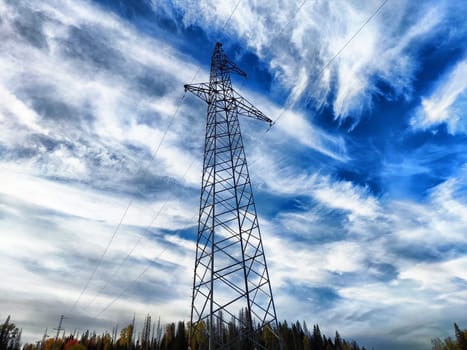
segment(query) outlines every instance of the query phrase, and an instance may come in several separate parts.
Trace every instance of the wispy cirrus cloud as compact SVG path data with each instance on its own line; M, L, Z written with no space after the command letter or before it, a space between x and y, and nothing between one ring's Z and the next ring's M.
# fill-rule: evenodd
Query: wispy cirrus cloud
M415 5L407 1L391 0L320 76L318 72L382 2L314 1L266 4L242 2L225 27L236 2L153 2L154 14L146 2L86 2L46 0L41 1L0 2L0 125L0 163L3 181L0 187L0 231L12 233L0 236L0 273L8 278L0 294L0 307L16 317L26 340L40 340L44 326L56 325L57 316L70 309L100 258L128 204L132 203L106 256L80 301L70 325L103 330L149 311L168 321L188 318L203 136L206 105L189 96L180 104L184 83L207 80L211 43L200 44L205 39L224 39L221 28L229 34L224 46L254 78L237 89L268 115L282 119L266 134L267 126L248 119L241 122L279 317L316 323L330 336L337 329L344 336L362 340L367 348L427 348L431 336L445 336L453 321L466 320L459 305L465 300L465 251L466 213L463 141L453 137L462 131L458 122L455 135L430 136L418 125L407 132L407 114L390 104L407 105L419 85L431 86L423 77L431 74L419 52L431 52L441 32L446 46L465 31L463 22L451 25L465 5L433 1ZM431 101L450 110L459 101L461 81L451 66L435 85ZM379 102L387 120L372 118L369 112ZM368 179L379 178L383 184L376 191ZM98 319L92 318L121 295ZM195 60L204 57L199 71ZM127 263L117 267L130 251ZM144 277L129 284L144 270ZM177 109L178 115L166 131ZM153 155L163 137L161 148ZM445 278L430 280L431 275Z
M339 332L359 334L359 339L367 339L368 344L377 344L384 349L389 349L382 339L390 337L403 347L410 343L411 348L425 348L430 337L440 332L436 325L445 319L439 313L440 309L449 310L451 317L464 318L455 306L466 301L463 286L467 280L464 273L465 257L463 253L467 243L463 233L467 227L464 212L467 206L462 194L465 189L465 171L432 189L429 199L422 204L409 200L390 200L375 197L357 186L328 179L324 182L302 183L311 200L307 203L303 201L300 209L282 213L262 227L267 233L265 247L273 272L272 279L278 287L278 299L282 300L283 294L288 295L286 305L302 305L300 309L278 307L282 314L304 317L308 313L306 305L315 313L315 318L320 320L321 330L333 331L336 317L350 321L340 327ZM426 310L431 326L423 326L424 320L416 316L421 307ZM368 337L373 327L386 329L386 333ZM315 190L332 193L336 195L315 196ZM401 326L412 330L403 334L399 332ZM332 296L329 300L328 286L333 286ZM342 205L341 195L347 198L346 205ZM425 300L430 300L430 306L425 309ZM321 310L322 303L327 300L327 307ZM366 207L373 209L361 211Z
M95 170L93 161L100 158L99 164L119 166L117 159L123 160L136 159L135 152L125 146L129 144L140 146L142 153L147 160L154 145L162 139L165 128L176 109L180 93L169 87L177 81L181 87L185 77L195 71L195 67L179 62L178 77L153 67L165 67L173 65L175 54L165 44L149 38L139 38L131 28L109 15L94 16L98 10L87 5L80 7L72 2L65 3L61 10L46 4L37 9L31 9L26 2L20 2L17 7L4 6L3 37L2 45L11 55L1 57L3 94L8 103L4 112L3 125L8 130L17 130L16 123L23 125L23 134L27 139L20 142L39 157L46 147L69 148L61 152L76 152L75 159L83 159L83 170L87 173L77 172L84 178ZM166 137L172 146L160 150L158 155L161 161L172 159L173 151L180 154L178 158L188 163L184 145L175 146L178 139L172 129ZM34 24L27 21L28 17L35 17L40 24L38 33L45 44L38 47L31 45L30 33ZM172 171L167 167L172 175L183 173L178 167ZM16 144L21 139L15 138L10 141ZM147 47L158 47L158 50L148 50ZM94 158L90 160L89 153L93 153ZM68 22L71 17L73 24Z
M1 309L15 317L17 323L25 326L23 340L34 341L40 338L43 328L56 323L56 316L68 311L95 267L99 268L76 308L73 322L75 326L100 327L103 320L92 318L127 287L125 293L113 309L99 317L106 320L112 319L129 320L128 307L146 313L148 297L159 304L166 320L186 318L179 300L188 300L187 288L154 288L173 283L174 272L188 281L192 278L183 257L191 258L191 241L177 242L176 236L194 224L193 214L197 201L192 201L190 192L197 189L199 168L192 145L198 134L187 132L181 139L179 134L188 124L193 126L195 119L180 119L165 133L166 129L178 106L186 76L192 76L197 67L181 60L183 56L161 41L137 33L133 27L89 3L63 2L59 4L52 1L36 4L26 1L0 4L1 17L0 30L2 54L0 58L0 92L2 103L0 109L2 186L1 226L1 243L2 275L10 276L2 286ZM126 263L102 292L98 293L123 258L130 253L131 247L136 247ZM120 220L122 222L107 254L99 261ZM29 301L40 306L28 311L18 305ZM145 269L147 273L132 287L127 286ZM166 140L155 156L151 155L164 136ZM153 259L160 263L147 269ZM39 324L36 320L48 320L48 324ZM84 312L96 295L92 307ZM202 119L197 124L202 132ZM149 290L147 282L155 289Z
M241 3L227 25L226 31L233 31L262 58L269 61L268 68L289 96L288 106L292 106L301 101L312 101L317 109L330 105L336 119L342 120L349 119L356 125L365 112L371 110L374 99L381 96L390 99L400 95L410 99L414 75L419 61L417 47L441 30L448 10L445 4L428 3L423 6L416 6L406 1L388 2L380 11L338 56L334 57L380 5L380 1L367 2L364 6L354 2L337 2L315 1L300 3L284 3L266 7L257 4ZM185 6L183 2L175 2L174 6L183 11L185 25L213 26L220 31L233 10L233 4L204 1L195 6ZM381 89L382 82L390 89ZM331 64L325 67L332 60Z
M415 129L428 129L445 123L450 134L465 134L466 130L466 125L464 113L467 106L467 59L463 59L444 77L441 79L429 97L422 98L421 105L415 113L415 115L411 120L411 126Z

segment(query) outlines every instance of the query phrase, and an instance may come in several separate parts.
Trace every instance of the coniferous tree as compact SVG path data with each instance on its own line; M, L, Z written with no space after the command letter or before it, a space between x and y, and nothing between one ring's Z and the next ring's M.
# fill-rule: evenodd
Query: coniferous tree
M117 350L128 350L131 348L131 344L133 331L133 326L134 325L130 324L129 325L121 330L119 339L117 340L116 344Z
M334 343L335 347L336 350L343 350L342 345L342 340L340 334L336 331Z
M155 325L151 320L151 316L147 315L140 333L138 335L136 345L132 340L134 332L134 324L130 324L121 330L119 338L115 340L116 327L110 333L106 331L98 336L88 330L82 333L81 338L76 338L72 335L67 338L58 339L50 338L43 341L39 341L37 345L29 344L24 345L24 350L187 350L189 342L192 350L208 350L208 344L207 331L208 325L201 323L194 327L181 322L167 324L163 333L160 320ZM257 334L257 341L270 350L279 350L279 338L283 339L283 350L361 350L356 341L346 342L337 331L334 340L322 334L318 325L314 325L311 333L305 322L301 323L298 321L289 325L285 320L283 323L279 323L277 329L273 327L267 327ZM248 340L249 327L241 327L235 316L226 326L223 322L217 322L214 326L217 339L227 344L240 338L242 342L231 346L229 350L253 350L253 343ZM438 339L433 341L433 350L465 350L465 342L467 338L467 333L454 324L456 339L447 338L444 342ZM0 330L0 339L6 339L7 333L11 335L11 330L15 330L17 342L9 342L10 347L3 346L0 350L20 350L19 338L21 331L11 323L8 317ZM246 322L246 314L243 309L237 318ZM251 328L258 330L259 324L254 324Z
M163 350L174 350L173 343L174 343L175 335L175 330L176 328L174 323L171 323L166 326L165 333L162 339L163 346L164 346Z
M159 316L156 328L155 341L156 346L155 347L156 350L160 350L161 348L162 332L162 328L160 320L160 318Z
M183 323L181 320L178 324L174 341L174 349L187 349L188 345L187 340L187 334L184 321Z
M324 348L324 344L320 329L318 325L314 325L313 328L313 333L312 337L313 341L312 342L314 346L314 350L325 350Z
M148 314L145 319L142 333L141 342L142 350L149 350L150 344L151 324L151 316Z
M21 331L14 323L10 323L10 314L0 328L0 350L19 350L21 346L20 347L21 335Z
M457 323L454 323L455 334L459 349L460 350L467 350L467 332L465 331L460 330L459 325L458 327Z

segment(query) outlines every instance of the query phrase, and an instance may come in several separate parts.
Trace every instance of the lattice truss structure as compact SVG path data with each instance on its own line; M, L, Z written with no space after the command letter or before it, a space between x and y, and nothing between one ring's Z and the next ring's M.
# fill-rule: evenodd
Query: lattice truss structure
M238 118L241 115L267 122L271 125L271 120L233 89L230 74L235 73L245 77L245 73L234 64L225 54L220 43L217 43L212 57L209 83L185 85L185 90L193 93L208 104L202 181L192 302L191 324L193 329L204 329L209 339L209 349L230 349L241 340L244 348L266 348L258 342L258 333L267 330L273 332L277 327L277 320L266 260L263 248L256 210ZM222 333L234 323L242 331L233 338Z

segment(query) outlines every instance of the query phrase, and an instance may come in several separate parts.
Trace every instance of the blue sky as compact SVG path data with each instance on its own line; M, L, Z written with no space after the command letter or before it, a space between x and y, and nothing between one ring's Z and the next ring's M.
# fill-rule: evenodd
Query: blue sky
M0 0L0 274L0 317L13 316L27 341L40 339L45 327L55 327L61 314L66 314L66 330L93 328L103 330L125 325L135 314L140 323L147 312L165 322L189 318L206 106L192 95L182 99L184 83L208 81L210 57L216 41L222 41L226 52L249 76L248 80L234 77L235 87L276 123L272 129L257 121L242 120L242 129L279 319L318 323L327 336L338 330L342 336L374 349L430 349L430 338L449 336L453 322L467 328L467 196L467 112L466 2L389 0L338 56L334 57L380 5L381 1L325 1L237 2L223 1L57 1Z

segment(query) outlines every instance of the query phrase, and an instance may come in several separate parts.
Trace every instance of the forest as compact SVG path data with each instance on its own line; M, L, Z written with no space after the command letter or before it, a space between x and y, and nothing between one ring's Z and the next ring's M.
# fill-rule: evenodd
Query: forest
M0 327L0 350L139 350L208 350L208 344L207 339L202 332L195 330L190 343L189 328L185 322L172 323L162 326L160 320L153 322L149 314L145 319L142 331L135 330L134 321L119 331L116 326L111 333L105 332L101 334L88 330L81 333L68 334L64 333L57 337L44 337L33 344L21 344L21 329L8 316L6 320ZM322 334L318 325L314 325L312 329L308 328L305 322L297 322L289 324L285 321L279 322L277 332L283 340L283 350L366 350L365 347L360 347L357 342L343 339L337 331L332 338ZM454 324L454 338L450 337L443 340L436 338L431 340L433 350L467 350L467 329L461 330L458 325ZM277 339L269 330L265 329L258 334L260 343L268 349L273 350L280 349ZM216 328L216 337L222 337L227 342L243 332L234 323L228 327ZM246 339L229 349L238 350L253 349Z

